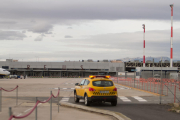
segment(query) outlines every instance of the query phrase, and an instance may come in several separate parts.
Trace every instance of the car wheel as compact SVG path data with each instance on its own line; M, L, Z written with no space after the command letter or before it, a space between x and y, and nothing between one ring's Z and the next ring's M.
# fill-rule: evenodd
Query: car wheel
M117 99L116 101L112 101L111 104L112 106L116 106L117 104Z
M85 105L88 106L90 105L90 101L88 100L88 96L86 94L84 98L85 101Z
M74 92L74 100L77 104L79 102L79 98L77 96L76 92Z

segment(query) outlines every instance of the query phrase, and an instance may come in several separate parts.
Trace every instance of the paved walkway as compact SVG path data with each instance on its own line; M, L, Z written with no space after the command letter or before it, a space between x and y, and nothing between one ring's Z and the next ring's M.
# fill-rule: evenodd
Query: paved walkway
M116 119L110 116L98 114L96 113L88 112L72 108L64 107L60 106L59 109L59 114L58 112L58 108L57 104L53 103L52 108L52 120L90 120L94 119L103 120L116 120ZM21 116L25 115L30 112L35 103L28 102L28 103L25 102L21 104L22 105L12 107L12 110L13 114L17 116ZM37 119L40 120L50 120L50 104L48 103L44 103L46 104L39 104L38 107L38 112ZM3 120L8 120L9 116L9 114L8 107L3 105L2 112L0 112L0 118ZM24 120L35 120L35 110L32 114L25 118L22 119ZM14 118L11 120L15 120Z

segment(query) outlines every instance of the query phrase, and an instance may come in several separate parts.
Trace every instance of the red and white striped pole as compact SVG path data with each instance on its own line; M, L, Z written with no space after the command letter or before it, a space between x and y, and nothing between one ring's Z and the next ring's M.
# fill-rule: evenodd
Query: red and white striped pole
M142 25L144 30L143 37L143 67L145 67L145 24Z
M175 5L172 4L170 5L171 9L171 39L170 44L171 42L170 55L170 67L173 67L173 6Z

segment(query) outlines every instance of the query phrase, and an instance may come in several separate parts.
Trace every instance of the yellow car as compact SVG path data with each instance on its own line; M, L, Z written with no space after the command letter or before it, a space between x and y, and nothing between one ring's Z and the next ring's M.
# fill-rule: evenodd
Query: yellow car
M93 102L99 101L102 102L102 101L107 102L111 102L112 107L117 105L117 98L118 94L117 93L117 89L114 84L112 80L108 79L111 77L109 76L98 76L90 75L89 78L85 78L85 79L80 82L82 83L77 83L75 84L74 95L74 100L76 103L79 102L80 99L84 99L85 101L85 105L88 106Z

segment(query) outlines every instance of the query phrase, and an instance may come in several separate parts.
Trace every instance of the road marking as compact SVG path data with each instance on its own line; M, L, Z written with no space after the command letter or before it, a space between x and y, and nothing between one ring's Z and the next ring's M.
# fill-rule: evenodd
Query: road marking
M21 113L18 115L16 116L21 116L22 114Z
M70 101L69 100L69 98L65 97L64 98L63 97L61 101L66 102Z
M118 96L122 101L127 102L131 102L131 100L124 96Z
M140 102L146 102L148 101L140 97L136 96L132 96L132 97Z
M84 99L80 99L79 102L85 102Z
M33 108L30 108L26 110L23 112L27 112Z
M64 88L62 89L66 89L68 88Z
M73 89L75 88L70 88Z

